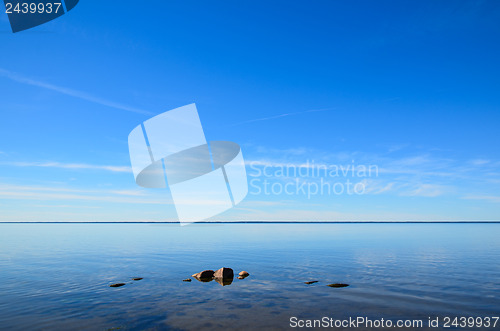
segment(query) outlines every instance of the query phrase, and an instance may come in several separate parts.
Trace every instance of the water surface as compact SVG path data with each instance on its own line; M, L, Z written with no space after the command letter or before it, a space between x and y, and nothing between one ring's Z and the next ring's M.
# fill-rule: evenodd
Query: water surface
M319 319L326 316L338 319L360 316L376 319L421 319L427 321L428 317L461 316L499 316L500 306L500 224L194 224L182 227L176 224L0 224L0 330L106 330L116 328L123 330L210 330L220 328L248 330L270 330L289 329L291 316L303 319ZM223 286L215 282L181 281L196 272L206 269L217 269L224 266L252 274L244 280L235 279L231 285ZM336 282L349 283L347 288L330 288L325 285ZM108 287L113 282L126 282L125 286L118 288ZM305 285L304 281L319 280L317 284ZM135 283L131 277L144 277Z

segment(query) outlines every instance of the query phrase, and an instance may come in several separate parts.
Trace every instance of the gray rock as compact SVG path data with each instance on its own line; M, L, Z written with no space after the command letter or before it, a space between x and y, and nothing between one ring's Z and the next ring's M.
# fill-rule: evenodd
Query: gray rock
M187 279L182 280L185 282L189 282L193 281L189 278Z
M233 270L230 268L226 268L225 267L218 269L216 272L215 270L214 277L216 278L229 279L233 279L234 275Z
M191 276L197 279L209 279L214 277L214 271L212 270L204 270L204 271L194 274Z
M109 287L120 287L126 285L125 283L116 283L109 285Z
M319 282L317 281L309 281L305 282L305 284L313 284Z
M346 287L350 285L347 284L339 283L335 283L333 284L329 284L326 286L338 288L342 287Z
M246 271L241 271L239 274L239 276L246 277L250 276L248 275L250 274Z
M134 281L138 281L144 279L141 277L135 277L131 279Z

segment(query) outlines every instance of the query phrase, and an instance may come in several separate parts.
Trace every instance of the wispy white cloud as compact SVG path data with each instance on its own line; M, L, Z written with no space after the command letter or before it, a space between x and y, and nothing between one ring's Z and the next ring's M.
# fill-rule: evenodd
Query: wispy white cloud
M111 193L128 196L144 196L146 195L144 191L140 190L112 190Z
M409 146L409 144L393 144L389 146L388 145L387 151L388 153L392 153L403 150L405 148Z
M73 209L76 207L73 205L53 204L34 204L33 207L40 208L58 208L56 209L62 208L66 208ZM98 206L82 205L78 205L79 208L92 209L100 209L103 207Z
M336 108L326 108L322 109L315 109L303 111L295 112L284 113L271 116L253 119L251 119L244 121L228 125L228 127L232 127L256 122L263 121L271 120L285 117L297 115L309 113L320 112L329 111L334 109Z
M117 109L141 114L148 115L154 114L145 110L123 104L98 97L92 95L85 92L80 91L64 87L59 86L41 81L30 78L23 75L0 68L0 76L4 77L16 82L46 89L94 103L105 106Z
M379 194L386 193L397 190L397 184L394 182L388 182L376 179L364 179L359 183L363 184L363 185L365 189L364 193L367 194Z
M446 187L442 185L430 184L419 184L417 187L403 194L404 195L412 196L425 197L435 197L440 196L444 194L448 191Z
M471 164L477 166L485 165L491 162L489 161L491 160L479 159L475 159L470 161Z
M358 179L366 187L365 194L391 194L404 197L414 196L419 197L459 196L467 191L481 192L485 195L492 195L493 184L500 183L500 163L494 160L480 159L461 160L443 157L442 152L437 156L429 151L418 154L400 156L394 155L357 152L342 152L326 153L322 151L309 150L303 155L295 155L277 151L258 150L253 156L253 160L247 159L248 172L249 176L257 177L264 174L263 169L268 168L265 174L271 174L270 179L283 180L286 175L291 173L290 177L296 177L293 172L279 172L279 169L304 169L300 174L303 180L314 181L322 177L330 177L323 171L316 171L321 168L332 169L338 169L338 176L334 178L324 178L333 181L347 178ZM353 168L358 169L360 165L367 168L373 166L377 169L363 179L356 174L352 176L352 171L343 172ZM280 176L273 176L276 172Z
M19 200L29 204L30 207L33 206L29 201L46 201L59 204L66 202L62 205L69 206L73 202L75 203L74 208L80 208L79 204L82 200L90 204L95 203L97 207L104 202L108 208L110 204L131 205L153 205L174 206L173 202L166 193L166 191L149 194L143 191L134 192L133 190L84 190L68 188L49 187L39 186L29 186L2 184L0 182L0 199ZM213 206L219 204L225 204L224 201L209 199L201 200L185 199L176 201L176 204L194 206L206 205L207 206Z
M403 175L425 177L441 177L445 179L467 178L476 180L487 179L486 176L493 177L500 176L500 162L482 159L460 160L436 156L430 153L401 156L387 156L386 154L368 153L356 151L348 152L336 152L332 153L304 148L296 149L303 152L294 154L274 149L257 147L253 160L247 157L246 164L265 167L304 167L311 168L323 166L339 165L372 165L377 166L381 175Z
M63 187L33 186L5 184L0 183L0 198L5 199L49 201L68 201L75 200L101 202L132 204L170 204L169 200L164 198L163 199L157 196L149 196L138 189L137 194L133 194L132 190L127 191L113 190L92 190L78 189Z
M466 196L461 199L472 200L482 200L491 202L496 203L500 203L500 196Z
M113 172L124 173L131 173L132 171L131 166L123 166L101 165L97 165L77 163L71 163L49 162L0 162L0 165L4 165L20 167L38 167L53 168L83 170L101 170Z

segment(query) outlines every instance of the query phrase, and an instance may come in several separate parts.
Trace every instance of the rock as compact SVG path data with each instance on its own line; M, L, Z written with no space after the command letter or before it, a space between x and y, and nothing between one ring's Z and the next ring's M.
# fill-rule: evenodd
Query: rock
M249 276L249 273L245 271L241 271L239 274L238 280L239 279L244 279Z
M338 288L342 287L346 287L350 285L347 284L339 283L335 283L333 284L329 284L326 286Z
M141 277L135 277L131 279L134 281L138 281L144 279Z
M125 283L116 283L109 285L109 287L120 287L126 285Z
M189 282L193 281L189 278L187 279L182 280L185 282Z
M213 278L214 276L214 271L212 270L205 270L203 271L192 275L192 277L199 279L206 279Z
M215 278L214 280L218 283L223 286L231 285L233 281L233 278Z
M305 284L313 284L319 282L317 281L309 281L305 282Z
M215 270L214 277L216 278L229 279L233 279L234 275L233 271L231 268L227 268L223 267L216 271Z

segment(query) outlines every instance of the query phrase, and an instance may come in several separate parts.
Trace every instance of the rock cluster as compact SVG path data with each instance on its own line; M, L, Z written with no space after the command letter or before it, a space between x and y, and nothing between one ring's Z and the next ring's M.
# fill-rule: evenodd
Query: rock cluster
M211 270L204 270L192 275L192 277L201 282L209 282L214 280L218 283L223 286L231 285L235 276L232 268L223 267L215 271ZM332 283L325 286L336 288L348 287L350 284L340 283ZM242 271L238 273L238 279L244 279L250 275L247 271ZM125 283L114 283L109 285L109 287L121 287L127 284ZM315 280L303 282L305 284L310 285L320 282ZM144 279L141 277L133 277L132 280L137 281ZM191 278L181 280L187 282L192 282Z
M232 284L234 277L234 272L232 268L223 267L215 271L211 270L205 270L192 275L192 277L199 281L204 282L209 282L213 280L220 284L224 286ZM245 271L239 272L239 279L243 279L249 275L249 273ZM190 280L183 280L185 281L191 281Z

